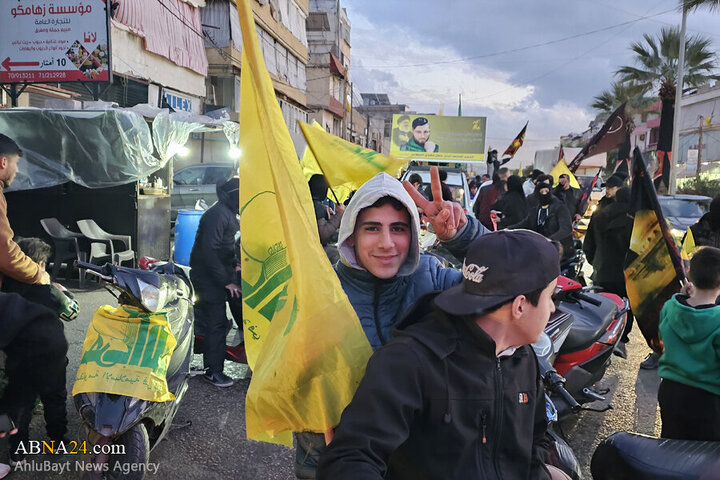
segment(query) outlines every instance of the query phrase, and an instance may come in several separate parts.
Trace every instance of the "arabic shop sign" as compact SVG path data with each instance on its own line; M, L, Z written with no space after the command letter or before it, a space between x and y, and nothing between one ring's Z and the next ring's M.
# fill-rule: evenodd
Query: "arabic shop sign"
M13 1L4 0L0 7L0 83L68 82L75 81L109 81L111 73L107 7L105 0L54 0L50 2L21 0Z

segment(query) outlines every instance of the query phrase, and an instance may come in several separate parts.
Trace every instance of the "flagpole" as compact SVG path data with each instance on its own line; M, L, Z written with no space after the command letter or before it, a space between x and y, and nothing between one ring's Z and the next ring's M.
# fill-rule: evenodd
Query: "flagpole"
M673 127L672 145L669 165L670 165L668 192L671 196L676 193L676 178L677 174L675 166L678 159L680 123L681 115L681 101L683 89L684 77L684 67L686 39L685 37L686 31L687 8L683 2L678 63L678 70L676 82Z

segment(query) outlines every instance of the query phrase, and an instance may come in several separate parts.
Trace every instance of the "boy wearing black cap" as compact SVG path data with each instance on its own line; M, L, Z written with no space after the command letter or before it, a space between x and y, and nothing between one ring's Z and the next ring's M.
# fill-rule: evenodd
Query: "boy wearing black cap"
M539 456L539 444L546 432L545 403L537 360L529 344L537 341L555 307L551 298L559 275L559 253L550 241L535 232L519 230L498 232L480 237L469 248L462 270L462 283L443 292L425 295L397 325L393 340L373 355L353 400L344 412L332 442L321 458L317 479L457 479L480 478L544 479L552 477ZM530 274L523 274L530 263L536 266Z

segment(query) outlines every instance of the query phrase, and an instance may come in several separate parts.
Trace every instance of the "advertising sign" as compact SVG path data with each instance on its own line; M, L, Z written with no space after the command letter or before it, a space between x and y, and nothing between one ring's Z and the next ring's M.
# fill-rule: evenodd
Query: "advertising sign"
M399 158L462 162L484 161L485 151L486 117L456 117L424 115L395 114L393 117L390 155Z
M109 81L111 73L107 7L105 0L55 0L51 2L19 0L1 2L0 11L0 83L68 82L75 81Z

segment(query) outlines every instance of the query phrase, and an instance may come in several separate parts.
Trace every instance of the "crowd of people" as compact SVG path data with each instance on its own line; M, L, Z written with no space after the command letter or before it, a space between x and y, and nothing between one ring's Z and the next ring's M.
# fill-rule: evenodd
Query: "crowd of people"
M542 460L541 450L547 427L544 392L532 343L537 342L555 306L552 299L563 260L573 254L573 224L584 214L581 196L566 175L556 180L537 169L525 180L499 165L490 176L471 178L469 188L474 200L473 215L467 215L449 193L442 170L431 169L431 184L424 189L421 177L411 177L404 183L382 172L365 183L344 204L327 201L328 185L320 174L310 178L309 185L320 239L374 353L354 397L333 432L295 432L297 478L337 479L486 478L567 479L565 474ZM48 436L61 441L66 434L65 389L67 344L60 319L69 320L78 312L72 297L52 286L44 267L49 257L41 244L16 240L7 219L7 206L1 190L13 181L22 152L15 142L0 134L0 348L7 354L5 368L9 383L0 404L0 414L7 414L17 427L0 431L0 436L11 433L11 467L25 460L17 449L27 438L31 411L37 396L45 403ZM658 368L662 379L659 394L664 437L720 440L720 379L717 353L720 343L720 315L716 302L720 286L720 196L694 228L699 249L690 264L690 283L661 310L660 331L666 347ZM195 328L205 336L204 359L207 380L220 388L233 384L223 372L224 336L227 330L225 301L237 303L241 293L238 276L238 180L232 179L218 186L219 202L203 215L191 256L192 280L198 293ZM604 184L606 193L590 221L582 248L594 271L593 282L611 292L626 296L620 253L628 249L632 230L630 191L623 175L612 175ZM448 267L418 247L422 221L428 223L449 252L464 261L460 270ZM622 357L632 323L628 322L619 353ZM0 479L11 469L0 465Z

